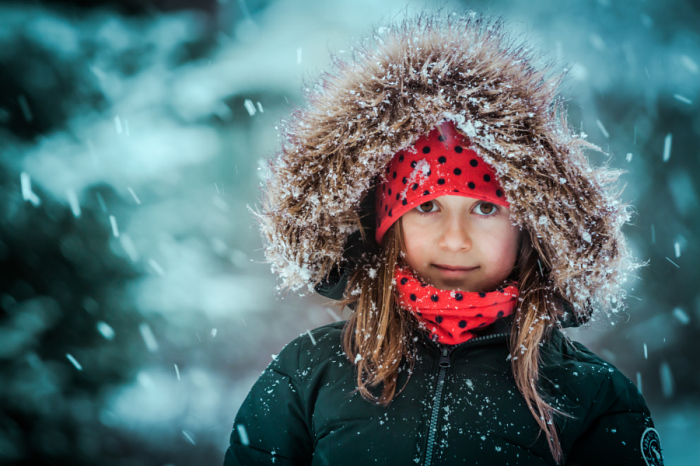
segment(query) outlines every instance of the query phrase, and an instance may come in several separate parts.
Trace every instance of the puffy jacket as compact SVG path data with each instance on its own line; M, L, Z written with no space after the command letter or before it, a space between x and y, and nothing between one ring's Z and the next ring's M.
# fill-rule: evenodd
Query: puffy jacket
M359 393L350 394L356 388L354 367L342 351L341 338L344 321L322 326L300 336L285 346L264 371L245 399L235 419L224 465L392 465L555 465L545 435L536 423L515 383L509 360L508 340L512 314L483 329L479 336L459 345L444 345L431 341L424 331L417 329L416 360L412 375L405 389L386 407L364 400ZM572 419L555 417L567 465L662 465L663 461L659 438L644 399L632 382L616 368L558 330L554 331L541 349L542 358L540 378L542 388L551 395L550 403L576 417ZM404 361L398 379L398 389L402 388L408 376L408 363Z

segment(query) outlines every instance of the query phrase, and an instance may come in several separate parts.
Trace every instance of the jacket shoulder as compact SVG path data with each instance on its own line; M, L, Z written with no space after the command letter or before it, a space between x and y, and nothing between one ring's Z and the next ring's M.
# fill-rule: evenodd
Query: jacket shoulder
M319 365L313 364L327 359L331 356L342 356L342 332L346 321L340 321L324 325L307 331L292 340L283 347L278 355L273 355L273 360L269 368L285 374L300 380L307 377L311 369Z
M285 346L298 347L303 352L313 352L315 347L319 350L328 350L339 347L344 326L347 321L339 321L328 324L306 331L290 342Z
M649 412L644 399L634 383L621 371L614 365L593 352L583 344L567 337L560 331L555 331L551 347L554 351L550 351L548 362L555 364L560 376L566 377L567 383L580 387L593 396L592 402L601 404L597 407L606 410L622 410L642 412Z
M305 332L285 345L277 355L273 354L272 359L253 386L243 402L236 416L224 462L225 466L232 466L258 464L277 464L286 465L311 464L314 446L313 421L313 405L309 402L307 387L304 378L311 372L316 371L315 366L307 364L308 354L315 345L324 346L332 340L327 336L338 332L339 322Z
M572 343L577 350L579 359L592 366L600 369L606 376L604 380L604 385L598 390L598 395L604 403L604 412L600 414L608 415L627 412L637 412L646 416L650 416L649 410L643 397L634 383L621 371L611 363L605 360L591 351L581 343L573 340Z
M554 398L561 402L556 405L576 418L563 420L563 446L569 458L567 465L575 466L589 464L645 464L644 460L661 457L661 448L651 415L644 398L635 385L626 375L611 363L596 354L581 343L570 339L560 333L552 339L550 362L558 365L548 367L547 375L552 376Z

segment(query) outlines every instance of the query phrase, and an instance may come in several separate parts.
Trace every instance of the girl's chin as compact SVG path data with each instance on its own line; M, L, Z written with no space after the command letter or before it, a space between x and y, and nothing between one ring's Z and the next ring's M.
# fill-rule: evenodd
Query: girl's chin
M472 291L481 291L478 286L468 283L463 280L451 280L442 279L438 280L434 280L433 283L436 283L435 288L453 291L471 292Z

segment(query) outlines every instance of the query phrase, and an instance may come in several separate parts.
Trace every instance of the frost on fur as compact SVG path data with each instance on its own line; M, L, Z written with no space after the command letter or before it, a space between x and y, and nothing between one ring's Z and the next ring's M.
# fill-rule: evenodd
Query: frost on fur
M347 238L360 227L360 203L395 152L409 147L444 119L451 119L471 141L473 149L495 169L510 204L513 224L529 230L554 287L582 314L592 307L613 311L623 306L626 277L642 264L633 262L621 229L630 217L626 205L618 202L614 184L622 172L605 167L591 168L583 148L598 149L573 133L567 122L563 101L557 90L565 75L507 34L501 22L470 15L462 17L439 13L427 13L383 27L358 42L353 58L332 57L332 69L322 74L315 86L304 86L307 106L297 109L280 125L282 145L271 161L258 219L265 243L265 256L282 280L280 288L313 290L335 265L344 265L343 248ZM416 177L424 167L416 167Z

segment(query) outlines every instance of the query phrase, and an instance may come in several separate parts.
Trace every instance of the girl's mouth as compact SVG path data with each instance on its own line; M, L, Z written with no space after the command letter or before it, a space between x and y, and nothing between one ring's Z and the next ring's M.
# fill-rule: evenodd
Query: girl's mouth
M433 264L433 266L446 276L459 276L465 274L469 272L477 269L479 267L462 267L445 265L441 265Z

